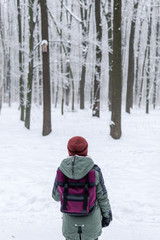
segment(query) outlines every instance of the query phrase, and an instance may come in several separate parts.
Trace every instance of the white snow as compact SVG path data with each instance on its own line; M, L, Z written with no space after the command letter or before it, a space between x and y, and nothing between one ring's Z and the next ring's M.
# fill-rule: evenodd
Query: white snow
M41 45L45 44L48 45L48 41L46 40L42 40Z
M91 111L65 112L65 116L61 116L60 109L52 109L52 134L46 137L41 137L42 125L42 110L35 107L32 111L32 116L31 131L26 130L24 125L19 119L18 107L14 106L10 108L3 106L2 112L0 116L0 240L8 240L12 239L21 240L64 240L61 231L61 214L59 210L59 204L52 199L51 194L53 184L56 170L60 163L67 155L67 150L66 145L70 137L77 135L85 137L89 143L89 154L101 168L103 173L108 191L114 219L110 226L104 229L100 240L114 239L115 240L157 240L160 235L160 119L160 111L156 110L147 115L141 110L133 110L131 116L123 112L122 117L122 130L123 134L121 140L113 140L109 135L110 112L102 111L100 119L91 117Z

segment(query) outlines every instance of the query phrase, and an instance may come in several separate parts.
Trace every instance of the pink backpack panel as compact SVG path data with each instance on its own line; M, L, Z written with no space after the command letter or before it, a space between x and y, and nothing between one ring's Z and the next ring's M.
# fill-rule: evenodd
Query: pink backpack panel
M96 182L95 172L94 170L90 170L86 176L79 180L71 179L67 177L62 173L60 169L58 169L57 172L57 179L58 189L60 194L61 204L61 210L63 213L67 213L71 215L78 216L85 216L91 214L93 211L95 206L96 194L96 187L95 180Z

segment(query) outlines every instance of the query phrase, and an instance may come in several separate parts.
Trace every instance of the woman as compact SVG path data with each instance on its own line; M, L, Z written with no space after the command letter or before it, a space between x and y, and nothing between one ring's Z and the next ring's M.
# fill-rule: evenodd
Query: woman
M77 136L72 138L68 142L67 148L68 148L69 157L63 160L59 168L59 169L67 178L72 179L78 180L83 178L92 170L96 171L95 172L96 196L95 204L93 212L89 215L85 216L76 216L70 215L66 213L63 213L63 223L62 230L64 237L68 240L76 240L80 239L85 240L98 240L98 238L102 232L102 227L108 226L112 220L112 215L107 192L102 174L100 168L95 164L91 158L87 156L88 152L88 143L83 137ZM52 197L57 201L60 201L60 195L58 187L57 176L56 177L52 193Z

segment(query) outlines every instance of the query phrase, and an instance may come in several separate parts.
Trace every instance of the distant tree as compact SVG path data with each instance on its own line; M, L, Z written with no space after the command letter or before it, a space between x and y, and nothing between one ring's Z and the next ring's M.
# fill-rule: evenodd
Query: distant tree
M112 1L110 0L108 2L109 15L108 13L108 36L109 52L109 87L108 100L109 110L112 111L112 74L113 58L113 52L112 54L113 46L113 29L112 27L113 21L112 17L113 18L111 10L112 8Z
M139 80L140 70L139 66L140 62L141 50L140 52L141 46L141 41L142 31L142 27L144 19L140 19L139 29L138 36L137 50L135 58L135 103L137 103L139 96Z
M102 52L102 48L101 44L102 40L102 34L101 9L101 2L96 0L95 1L95 10L96 34L97 37L96 38L97 41L96 46L96 62L94 78L94 94L93 111L93 116L99 117L100 115L100 94L101 76L101 66Z
M158 67L160 55L159 47L159 43L160 29L160 22L158 20L160 19L158 19L160 15L160 10L158 9L160 8L156 9L156 45L155 54L156 58L155 63L155 74L154 81L153 85L154 83L153 92L153 107L155 110L156 106L156 101L157 95L156 97L158 82L158 72L159 68Z
M64 112L64 91L65 93L64 84L63 70L64 72L63 67L63 58L62 43L62 36L63 32L61 27L60 34L60 64L61 78L62 92L61 96L62 94L61 105L61 113L63 116ZM63 19L63 0L61 0L61 4L60 19L60 23L62 27Z
M114 0L114 9L113 28L113 63L112 82L112 111L111 118L110 131L110 135L115 139L119 139L121 136L121 102L122 82L122 65L121 46L121 11L122 5L121 0Z
M139 101L139 107L141 107L143 91L144 88L145 90L145 94L144 94L146 97L146 113L149 113L149 100L150 82L150 74L151 64L150 53L151 43L152 25L152 14L153 8L151 7L148 17L147 35L147 44L146 44L144 56L142 69L142 73L140 86ZM146 85L144 84L145 80L146 79ZM146 77L145 76L146 73Z
M80 87L80 109L84 109L85 107L85 88L86 70L86 64L88 52L89 42L88 38L90 25L90 21L91 7L92 6L91 4L87 4L87 0L79 0L80 4L81 23L82 29L82 68L81 72Z
M21 15L21 11L20 0L17 0L17 4L18 20L18 31L19 47L19 73L20 75L19 80L19 84L20 100L20 120L24 121L24 112L25 108L24 103L24 84L23 75L22 71L23 71L22 63L23 65L22 61L23 57L22 46L22 26Z
M67 11L66 11L67 27L68 28L67 45L66 49L67 53L66 71L66 75L65 90L65 97L66 95L65 102L68 107L69 105L69 99L71 88L71 83L70 78L71 80L70 71L70 66L69 62L70 63L71 47L71 33L72 19L72 15ZM73 1L72 3L72 12L73 10ZM68 1L66 0L66 6L68 3Z
M147 75L146 84L146 113L149 113L149 102L150 98L149 100L150 96L150 80L151 64L151 43L152 27L152 15L153 7L151 7L150 12L150 14L148 24L148 30L147 45L148 60L147 67L147 72L146 70Z
M1 9L2 9L1 6L1 1L0 3L0 38L1 42L0 42L2 45L2 49L3 55L5 55L5 51L4 40L3 34L4 36L3 31L2 24ZM4 80L1 74L0 79L0 112L1 114L2 102L2 98L3 88Z
M48 135L52 131L51 126L51 105L50 86L50 72L49 53L49 46L48 27L48 14L47 1L45 0L40 0L41 12L41 23L42 35L42 39L43 43L47 45L46 47L47 47L46 51L42 50L43 68L43 130L42 135L44 136Z
M103 13L105 17L107 23L108 29L108 46L109 52L108 50L109 64L109 76L108 93L108 105L110 112L112 109L112 75L113 59L113 27L113 22L112 5L112 0L108 0L107 2L105 1L105 3L102 2ZM108 11L106 11L106 3L109 3L108 4Z

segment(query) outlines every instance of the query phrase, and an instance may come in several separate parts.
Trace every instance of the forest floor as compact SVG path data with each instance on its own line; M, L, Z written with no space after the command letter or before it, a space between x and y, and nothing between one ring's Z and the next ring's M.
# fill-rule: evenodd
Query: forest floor
M61 231L62 216L59 210L60 205L52 199L51 194L56 171L61 162L67 155L67 150L66 146L68 141L72 136L79 135L84 137L88 140L89 146L89 155L93 158L94 162L100 166L102 170L107 188L113 213L113 221L109 227L104 229L100 240L157 240L160 235L160 110L152 111L149 115L145 114L143 110L134 109L130 115L122 112L122 138L119 140L114 140L110 137L109 132L110 113L106 111L102 111L100 119L92 117L90 110L72 112L66 111L62 117L59 109L53 109L52 114L52 133L46 137L42 137L42 110L35 107L32 111L31 131L26 130L24 125L19 119L19 114L18 107L14 106L10 108L3 106L2 112L0 116L0 240L64 240Z

